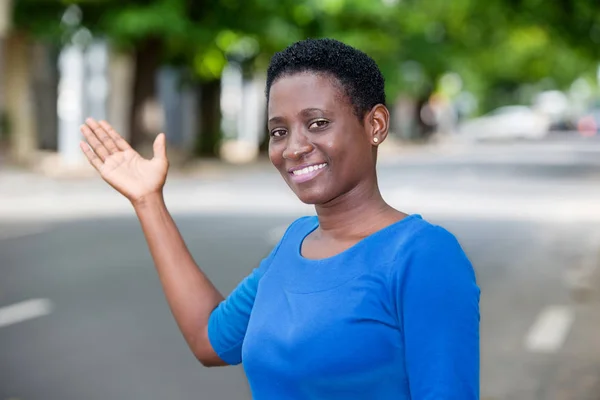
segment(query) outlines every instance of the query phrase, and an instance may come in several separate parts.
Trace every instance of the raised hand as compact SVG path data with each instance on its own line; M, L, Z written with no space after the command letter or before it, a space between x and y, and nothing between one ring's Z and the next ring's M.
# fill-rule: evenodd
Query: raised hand
M88 118L85 124L81 126L81 130L86 140L80 143L81 148L90 163L100 174L103 179L135 205L149 196L156 194L161 194L166 178L169 165L166 154L166 144L165 135L161 133L156 138L153 145L154 156L150 160L142 158L106 121L96 122L93 118Z

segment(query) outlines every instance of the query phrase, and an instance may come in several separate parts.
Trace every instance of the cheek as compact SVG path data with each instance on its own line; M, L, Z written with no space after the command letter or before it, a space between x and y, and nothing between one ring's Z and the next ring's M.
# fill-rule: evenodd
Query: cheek
M353 126L344 126L336 134L329 137L321 143L323 150L333 157L343 162L349 162L353 163L362 162L365 149L370 146L365 147L365 142L364 133Z
M269 151L268 149L269 158L272 164L276 167L282 166L281 165L283 161L283 158L281 146L278 145L271 142L269 145Z

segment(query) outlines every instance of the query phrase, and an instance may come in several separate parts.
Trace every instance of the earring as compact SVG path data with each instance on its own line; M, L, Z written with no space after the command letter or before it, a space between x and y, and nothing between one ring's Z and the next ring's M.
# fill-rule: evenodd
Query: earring
M373 140L374 143L378 143L379 139L376 137L374 137Z

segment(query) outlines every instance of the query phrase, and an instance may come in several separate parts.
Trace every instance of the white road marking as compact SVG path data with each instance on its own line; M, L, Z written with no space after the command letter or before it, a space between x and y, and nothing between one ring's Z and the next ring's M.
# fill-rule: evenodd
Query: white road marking
M20 238L41 233L45 232L49 227L45 225L16 225L0 229L0 240Z
M0 308L0 328L47 315L51 313L53 309L52 303L47 299L32 299L29 300L3 307Z
M537 319L530 329L525 341L525 346L528 351L542 353L553 353L559 350L564 343L574 321L574 313L569 307L563 306L549 306L540 313Z

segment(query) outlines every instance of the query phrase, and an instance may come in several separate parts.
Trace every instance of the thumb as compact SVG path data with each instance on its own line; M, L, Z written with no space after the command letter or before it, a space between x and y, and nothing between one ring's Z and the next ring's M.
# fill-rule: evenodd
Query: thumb
M165 161L167 157L166 152L166 138L164 133L160 133L156 138L153 144L153 154L154 158L161 159L165 159Z

